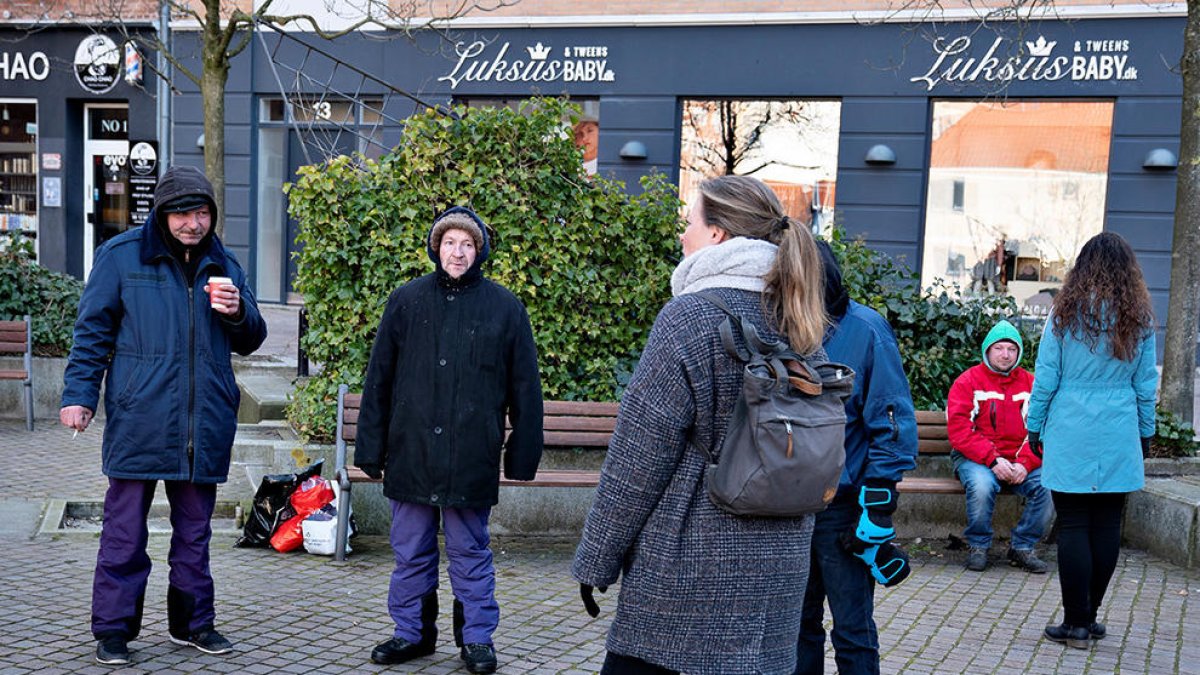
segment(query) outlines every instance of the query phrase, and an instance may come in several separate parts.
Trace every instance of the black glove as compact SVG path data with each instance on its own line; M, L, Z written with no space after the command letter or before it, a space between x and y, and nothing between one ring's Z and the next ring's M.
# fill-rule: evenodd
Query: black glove
M356 465L361 471L373 480L381 480L383 475L380 465L372 463L365 463Z
M1040 459L1043 457L1043 449L1039 432L1030 431L1028 434L1028 445L1035 456Z
M860 490L859 501L862 511L855 533L856 538L868 545L876 545L889 541L895 537L892 516L897 507L896 482L883 479L869 479Z
M1141 444L1141 448L1144 456L1148 456L1150 452L1151 446L1152 436L1148 437L1142 437L1140 440Z
M594 586L580 583L580 595L587 612L592 618L597 618L600 612L599 607L594 598L593 593L593 589L597 590L602 594L606 592L607 586L592 587Z

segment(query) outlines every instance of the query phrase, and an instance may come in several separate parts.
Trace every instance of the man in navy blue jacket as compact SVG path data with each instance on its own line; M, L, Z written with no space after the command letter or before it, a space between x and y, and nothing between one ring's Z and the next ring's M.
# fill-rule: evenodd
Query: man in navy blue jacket
M895 535L890 519L896 504L895 486L904 472L915 467L918 440L912 399L892 329L880 313L851 300L843 287L840 269L827 242L818 241L825 272L825 303L833 324L823 343L830 360L850 366L856 373L854 391L846 403L845 467L837 495L827 510L817 515L812 541L812 561L797 650L797 674L823 673L824 657L823 605L827 598L833 619L831 637L840 674L879 674L878 636L873 617L873 596L876 580L889 585L900 582L907 574L907 563L889 542Z
M104 398L107 416L102 449L102 470L109 480L93 586L92 631L97 640L96 661L109 666L129 663L128 642L139 635L146 586L152 563L147 555L147 517L158 481L162 480L171 509L172 534L168 562L170 567L167 600L169 637L173 642L215 655L231 651L232 645L214 629L214 594L208 551L217 484L227 480L240 396L231 365L231 351L248 356L262 344L267 332L242 268L212 231L218 216L212 186L200 171L191 167L171 167L155 189L155 207L144 225L114 237L98 250L81 301L65 377L60 422L79 433L87 428L97 408L101 380L107 375ZM213 290L209 295L209 278L222 278Z

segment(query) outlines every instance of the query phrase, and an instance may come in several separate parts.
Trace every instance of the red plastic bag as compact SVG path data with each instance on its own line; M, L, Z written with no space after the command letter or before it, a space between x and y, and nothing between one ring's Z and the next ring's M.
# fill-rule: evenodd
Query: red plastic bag
M270 539L270 546L281 553L291 551L300 547L303 542L302 525L307 515L298 515L289 519L280 525Z
M270 540L271 547L280 552L288 552L299 548L303 543L302 524L307 517L333 501L334 492L329 482L320 476L314 476L304 481L291 495L290 502L296 514L279 526Z
M290 497L290 501L298 516L307 516L319 510L324 506L332 502L334 498L334 492L329 482L320 476L314 476L304 481Z

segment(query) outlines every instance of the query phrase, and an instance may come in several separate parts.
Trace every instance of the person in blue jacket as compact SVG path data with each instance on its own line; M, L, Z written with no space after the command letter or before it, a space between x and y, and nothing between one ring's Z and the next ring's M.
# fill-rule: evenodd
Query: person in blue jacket
M1043 455L1042 482L1050 491L1058 517L1058 566L1064 612L1063 622L1045 627L1045 638L1084 650L1107 633L1105 625L1095 621L1119 557L1122 514L1127 494L1144 487L1143 457L1156 428L1155 396L1157 381L1154 321L1150 296L1132 247L1116 233L1102 232L1084 244L1056 299L1041 340L1026 423L1032 450Z
M846 403L845 465L838 493L826 511L817 514L812 540L812 564L803 608L801 628L797 648L797 674L823 673L824 651L823 604L828 600L833 620L831 636L839 673L879 674L878 634L873 617L873 595L876 582L893 585L907 577L909 570L902 552L888 543L896 535L890 519L896 507L896 484L905 472L915 467L918 445L914 407L893 331L887 321L877 312L850 299L842 283L841 270L827 242L818 241L825 273L825 304L832 323L823 343L830 360L848 365L856 374L854 391Z
M208 551L217 484L227 480L240 396L231 365L231 351L248 356L262 344L267 331L241 266L212 231L218 216L211 184L198 169L180 166L167 169L155 191L155 206L144 225L116 236L98 250L81 300L66 372L59 421L78 432L86 430L97 408L101 379L105 379L106 423L103 436L102 470L109 480L93 586L91 630L97 640L96 661L109 666L129 663L128 643L140 633L145 590L152 563L147 555L147 517L158 480L164 481L172 527L167 598L168 628L171 641L211 654L227 653L233 645L215 630L214 594ZM225 277L232 281L209 292L209 277Z

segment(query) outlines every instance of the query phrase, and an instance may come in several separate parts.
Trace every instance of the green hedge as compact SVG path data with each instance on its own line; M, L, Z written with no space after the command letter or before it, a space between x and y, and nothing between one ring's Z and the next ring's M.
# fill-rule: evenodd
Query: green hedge
M409 118L396 151L376 161L345 157L302 169L299 179L288 188L290 214L300 222L297 291L304 295L310 324L303 346L323 370L298 388L288 416L305 437L328 438L333 430L336 387L341 381L360 389L374 333L391 290L433 269L424 242L435 215L454 205L469 205L489 226L493 249L484 274L513 291L529 310L538 347L545 396L552 399L607 400L618 398L658 311L669 297L669 277L678 258L679 202L674 187L659 175L643 181L643 194L630 197L621 183L587 175L564 121L578 115L579 109L559 99L536 99L520 110L455 108L456 117L428 113Z
M37 264L33 240L14 233L0 233L0 320L21 320L26 313L32 315L32 329L35 354L41 356L63 356L69 352L72 342L73 327L83 286L80 281L71 276L49 270Z

